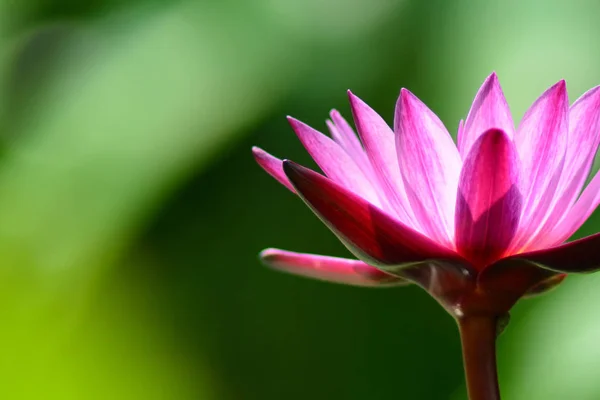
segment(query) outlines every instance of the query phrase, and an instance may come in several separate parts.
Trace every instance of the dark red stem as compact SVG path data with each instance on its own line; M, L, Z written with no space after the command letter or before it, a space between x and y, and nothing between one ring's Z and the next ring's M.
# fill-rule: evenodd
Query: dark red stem
M464 366L466 378L469 400L500 400L500 395L497 375L496 358L496 351L495 347L498 325L502 317L491 315L470 315L457 318L460 331L462 345Z

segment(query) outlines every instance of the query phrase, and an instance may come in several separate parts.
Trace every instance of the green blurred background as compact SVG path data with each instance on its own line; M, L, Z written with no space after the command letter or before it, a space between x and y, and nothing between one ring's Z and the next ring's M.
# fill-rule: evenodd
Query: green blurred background
M321 130L331 107L349 115L345 90L350 88L391 122L397 93L406 86L428 104L454 134L459 119L465 117L478 86L492 70L497 71L516 120L545 88L565 77L572 100L600 81L600 5L597 1L519 0L492 1L296 0L210 1L118 0L0 0L0 343L0 399L216 399L465 399L458 333L451 318L419 288L369 290L315 282L270 271L258 264L257 253L265 247L347 256L347 252L303 204L256 166L249 150L254 143L277 155L313 166L283 117L289 113ZM551 294L517 305L510 327L498 342L502 386L506 399L600 399L600 276L573 277ZM596 215L578 235L599 231L600 221Z

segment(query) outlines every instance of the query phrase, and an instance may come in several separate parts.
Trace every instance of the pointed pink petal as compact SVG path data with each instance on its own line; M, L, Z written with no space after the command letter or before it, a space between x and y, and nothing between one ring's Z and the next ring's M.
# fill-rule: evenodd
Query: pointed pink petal
M366 153L363 148L355 132L347 122L336 110L332 110L331 113L332 120L327 120L326 123L333 139L337 143L346 151L372 183L374 187L378 188L376 176L371 165Z
M524 210L521 215L520 225L509 249L508 253L514 254L532 250L536 248L548 247L546 246L541 246L540 238L540 232L544 225L546 220L554 206L553 206L559 199L556 192L562 173L563 160L556 169L549 181L547 189L539 197L538 203L540 208L539 212L533 214L533 218L528 221L524 219ZM540 210L545 209L545 214Z
M594 177L590 182L572 208L567 211L565 215L556 227L548 234L538 239L537 248L551 246L562 243L575 233L591 215L600 203L600 173L596 173Z
M269 174L278 181L295 194L295 190L292 185L283 171L282 165L282 161L266 152L258 147L254 146L252 149L253 155L258 164Z
M379 180L358 138L350 126L341 116L336 110L332 110L331 115L335 122L328 120L326 122L332 137L348 154L358 166L373 187L377 195L381 208L386 211L395 214L394 208L390 204L389 200L385 193L385 190L381 188Z
M511 140L514 135L514 124L512 118L511 113L495 72L486 78L476 95L464 125L462 134L460 135L459 146L460 153L463 159L467 157L472 146L482 134L492 128L502 129Z
M304 146L315 161L328 177L374 204L378 206L380 205L376 192L369 180L350 156L335 142L331 139L307 125L289 116L288 120Z
M260 253L261 261L268 266L278 270L310 278L331 282L358 286L375 287L400 286L410 284L410 282L377 269L361 261L341 258L291 252L275 249L266 249Z
M502 256L510 243L517 229L521 206L522 197L518 189L518 157L512 141L502 130L491 129L479 137L472 147L461 172L456 209L456 245L459 253L481 269Z
M392 273L408 265L434 259L462 260L457 254L443 247L389 216L380 210L326 177L285 159L283 169L303 200L324 223L331 229L353 254L368 264L380 267Z
M361 162L368 160L365 152L357 136L352 128L346 120L341 115L337 110L332 110L330 114L332 121L332 128L330 125L330 129L334 138L351 156L360 158Z
M583 95L570 107L568 116L569 122L569 130L565 164L560 190L565 195L571 200L578 195L585 182L591 168L596 151L600 142L600 85L590 90ZM575 185L569 187L570 182ZM568 204L573 204L570 200Z
M557 189L565 159L568 122L568 100L565 81L560 81L545 92L531 107L526 113L522 120L515 138L515 142L521 161L521 167L522 189L524 200L519 231L514 244L517 248L530 239L543 223L556 199L555 193Z
M347 151L349 150L342 144L344 140L344 139L341 133L334 123L331 120L327 119L326 124L329 130L330 134L330 135L334 141Z
M396 155L394 133L383 119L365 103L349 91L348 94L354 118L358 132L377 178L379 186L385 194L397 217L404 223L419 230L420 226L415 218L408 200L399 169Z
M600 140L600 86L592 89L579 98L571 107L569 111L569 133L565 161L560 180L555 196L555 203L552 207L545 222L536 235L530 241L532 250L540 247L543 237L549 234L568 213L580 193L591 168Z
M600 233L555 247L516 255L510 258L530 261L545 268L555 271L564 273L581 272L593 272L600 269Z
M415 214L428 236L443 244L451 245L454 233L454 209L459 176L462 162L453 140L440 120L432 111L415 96L406 89L402 89L396 106L395 125L398 160L410 203Z

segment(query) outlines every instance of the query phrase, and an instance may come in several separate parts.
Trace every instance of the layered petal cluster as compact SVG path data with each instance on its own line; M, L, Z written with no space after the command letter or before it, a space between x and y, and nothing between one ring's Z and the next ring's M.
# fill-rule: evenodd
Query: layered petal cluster
M600 203L600 177L597 173L585 187L600 140L600 87L592 88L570 106L565 81L560 81L544 92L527 111L516 129L496 74L492 73L485 81L477 93L465 120L460 122L456 145L443 123L424 103L406 89L402 89L396 105L393 129L368 105L349 91L349 97L357 133L335 109L327 123L330 137L293 118L287 118L303 145L324 173L318 173L287 160L280 160L258 148L253 149L256 160L268 173L301 198L359 260L346 260L270 249L262 253L264 262L278 269L331 281L366 286L399 285L414 281L433 265L454 265L455 270L478 276L498 274L498 270L532 269L544 271L527 281L528 289L543 287L543 280L560 281L563 273L592 271L600 268L600 234L562 245L585 221Z

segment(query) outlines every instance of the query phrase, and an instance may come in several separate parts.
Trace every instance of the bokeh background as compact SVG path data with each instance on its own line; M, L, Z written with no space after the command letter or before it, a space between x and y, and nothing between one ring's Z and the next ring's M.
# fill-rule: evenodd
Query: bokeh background
M391 122L398 89L407 87L434 109L454 134L482 80L493 70L497 71L516 120L545 88L565 77L572 101L600 81L600 5L597 1L519 0L490 1L342 0L130 0L19 0L0 0L0 399L252 400L309 399L465 399L458 333L451 318L420 289L370 290L320 283L270 271L258 264L257 253L265 247L347 256L347 252L299 200L256 167L249 150L254 143L281 157L313 166L283 117L289 113L321 130L331 107L350 115L345 92L349 87ZM499 343L501 383L506 399L600 399L600 275L570 278L552 294L520 303ZM577 235L599 231L600 219L596 214Z

